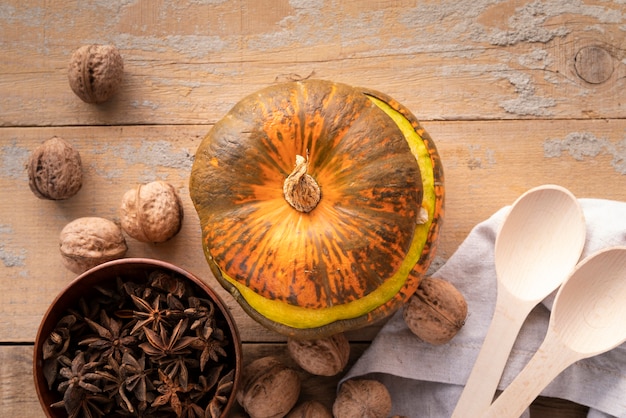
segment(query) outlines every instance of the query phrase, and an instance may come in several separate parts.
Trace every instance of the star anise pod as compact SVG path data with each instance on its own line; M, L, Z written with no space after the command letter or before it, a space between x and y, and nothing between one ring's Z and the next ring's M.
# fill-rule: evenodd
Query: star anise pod
M63 357L59 360L66 366L60 369L59 374L63 379L58 385L58 389L63 395L63 404L70 415L81 409L81 406L86 396L85 391L89 394L96 395L101 393L102 389L96 385L102 378L93 370L98 366L98 361L86 361L84 352L80 351L76 355L71 361L67 357Z
M61 318L52 332L43 344L43 356L44 360L64 354L69 345L70 339L70 331L72 327L76 322L76 317L70 314Z
M117 404L130 413L134 413L135 409L126 392L126 384L125 379L122 373L120 365L114 357L115 356L107 356L107 363L104 367L104 370L98 370L94 372L100 376L104 380L103 391L107 393L110 398L115 398Z
M58 359L61 355L64 355L68 348L70 343L71 330L76 322L76 317L70 314L61 318L54 329L43 343L42 347L44 364L43 365L43 373L50 389L51 389L57 376L59 366Z
M222 330L218 328L204 328L204 335L198 335L196 340L191 344L193 348L201 351L200 358L200 370L203 371L208 361L211 360L215 362L219 362L219 356L226 357L227 353L224 348L228 342L226 339Z
M150 327L154 331L158 330L159 326L163 323L167 315L166 309L161 307L161 294L156 294L150 304L146 298L142 298L131 294L130 296L133 302L138 309L137 311L133 311L133 315L137 320L131 331L131 335L136 335L138 331L146 327Z
M124 283L118 275L116 278L116 288L102 286L98 285L93 287L99 292L99 295L92 300L99 305L105 307L111 307L114 309L120 308L125 302L125 295L123 291Z
M84 318L88 318L94 320L98 317L101 310L101 303L88 303L82 296L78 301L78 309L69 309L69 311L81 322Z
M166 315L168 319L176 321L181 319L185 317L185 307L181 301L174 295L169 292L166 297L166 302L168 307L166 311Z
M180 418L205 418L205 412L204 408L199 405L188 398L181 400L182 405Z
M143 327L147 341L139 345L142 350L156 361L169 356L176 356L188 354L191 352L188 348L198 337L184 336L189 321L181 319L169 335L163 324L159 324L159 328L160 332L158 334L147 327Z
M121 370L125 380L126 389L134 394L134 395L140 403L139 409L145 409L145 404L151 400L149 394L155 388L150 380L150 375L154 369L146 368L146 359L143 354L137 359L129 352L123 354Z
M109 317L105 311L101 311L100 320L101 324L84 317L84 319L92 330L97 333L97 336L88 337L80 341L78 345L87 345L91 348L95 349L101 353L101 357L105 358L111 354L119 363L124 352L128 351L129 347L137 343L136 337L128 334L130 334L128 329L122 327L121 321Z
M68 418L98 418L107 416L111 410L112 404L111 400L106 396L99 394L95 394L79 388L75 393L69 403L64 400L55 403L50 406L55 407L64 407L68 414Z
M150 274L149 278L149 282L150 286L161 290L165 292L173 295L179 298L183 297L187 292L188 294L188 289L184 281L183 281L178 278L166 273L162 271L155 271Z
M232 390L234 383L234 369L233 369L221 378L218 384L215 395L205 410L205 417L217 418L221 416L222 411L227 402Z
M187 389L189 381L189 368L196 369L199 367L199 361L188 356L179 355L174 357L169 357L159 360L159 363L163 371L172 378L178 376L180 384L183 389Z
M196 402L198 402L203 398L211 394L215 391L215 387L220 378L224 365L220 365L210 369L207 373L199 376L198 381L194 386L192 391L190 393L190 398Z
M182 413L182 404L178 394L186 392L180 385L177 378L172 379L162 371L158 370L159 377L160 381L156 382L158 392L162 394L152 402L152 407L156 407L168 404L176 414L179 417Z
M202 329L208 327L213 327L212 323L214 319L215 308L213 303L208 300L195 297L189 297L188 299L189 307L184 312L193 321L190 329L195 330L199 328Z

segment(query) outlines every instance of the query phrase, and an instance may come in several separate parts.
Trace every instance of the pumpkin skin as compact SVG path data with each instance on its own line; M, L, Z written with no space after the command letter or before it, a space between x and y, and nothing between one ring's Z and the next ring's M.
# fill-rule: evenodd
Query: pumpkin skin
M396 101L379 92L321 80L306 80L273 85L243 99L214 126L198 147L190 178L190 194L200 220L205 255L215 277L234 297L250 316L266 327L293 338L319 338L365 326L388 316L402 306L415 291L434 254L443 213L444 188L442 167L435 145L414 116ZM321 198L310 212L301 212L288 203L283 192L284 181L292 172L298 155L308 158L307 172L319 186ZM420 219L425 211L429 215L427 220Z

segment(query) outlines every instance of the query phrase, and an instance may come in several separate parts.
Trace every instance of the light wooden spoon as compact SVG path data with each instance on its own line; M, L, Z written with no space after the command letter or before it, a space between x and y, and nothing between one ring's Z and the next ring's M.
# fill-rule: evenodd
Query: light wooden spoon
M613 247L601 251L585 259L560 288L553 305L547 334L541 346L522 371L495 401L484 416L486 418L518 418L530 404L551 381L566 368L577 361L609 351L626 341L626 247Z
M497 278L497 294L495 310L489 329L465 387L453 413L452 418L473 418L481 416L491 404L509 355L521 327L531 310L562 283L579 261L586 237L586 229L583 212L574 195L565 188L554 185L544 185L529 190L514 202L497 235L495 245L495 263Z

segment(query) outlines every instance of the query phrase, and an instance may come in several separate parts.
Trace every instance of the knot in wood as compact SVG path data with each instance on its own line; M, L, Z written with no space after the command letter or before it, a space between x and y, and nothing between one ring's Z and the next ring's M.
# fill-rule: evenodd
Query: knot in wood
M579 50L575 57L575 69L578 76L585 81L591 84L600 84L606 82L611 76L614 70L613 58L609 51L599 46L586 46Z

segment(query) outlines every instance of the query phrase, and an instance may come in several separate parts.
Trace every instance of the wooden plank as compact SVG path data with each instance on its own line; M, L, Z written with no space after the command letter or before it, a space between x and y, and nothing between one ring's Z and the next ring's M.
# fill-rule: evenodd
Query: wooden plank
M310 76L378 89L404 103L423 120L550 118L622 118L626 106L621 93L626 89L624 6L618 2L587 0L575 4L521 0L471 2L471 7L460 7L458 1L427 2L412 0L393 1L291 2L287 0L249 0L174 2L143 0L121 2L20 0L7 2L0 9L0 35L3 59L0 63L0 126L47 126L121 124L202 124L215 122L240 98L272 83ZM65 75L70 55L77 47L90 43L113 43L120 49L125 61L125 79L120 93L111 101L99 107L83 103L71 92Z
M7 417L16 417L20 416L36 418L45 416L40 406L35 390L32 367L33 346L0 346L0 415Z
M175 126L65 127L37 128L0 128L0 288L0 340L7 342L32 342L42 315L55 296L75 275L62 267L58 250L58 236L64 225L80 216L100 216L115 220L123 192L141 182L162 179L169 181L179 190L185 209L184 225L178 236L166 243L157 245L140 243L130 238L128 256L152 257L172 262L202 277L219 292L234 314L245 341L279 341L283 338L261 327L251 320L213 278L202 254L199 223L188 194L188 178L196 146L210 127L193 125ZM511 203L528 188L545 183L561 184L580 197L626 200L626 169L625 160L626 120L573 121L429 122L425 125L437 144L446 172L446 214L435 265L439 265L449 258L473 227L503 206ZM58 202L39 200L30 192L24 165L31 151L42 141L54 135L62 136L81 152L85 173L84 188L70 200ZM368 340L374 335L377 327L355 334L359 340Z
M0 415L6 417L23 417L38 418L44 416L36 394L32 377L32 359L33 351L32 346L0 346ZM244 360L246 365L255 359L269 355L276 356L287 365L296 369L302 381L302 389L299 402L307 400L316 400L331 408L335 398L336 386L343 373L333 377L313 376L299 368L288 355L284 344L245 344L244 349ZM568 401L557 399L541 397L533 404L531 418L581 418L586 417L586 408ZM367 348L367 344L352 344L350 361L347 370L363 352ZM247 416L238 405L230 416L241 418Z

